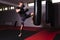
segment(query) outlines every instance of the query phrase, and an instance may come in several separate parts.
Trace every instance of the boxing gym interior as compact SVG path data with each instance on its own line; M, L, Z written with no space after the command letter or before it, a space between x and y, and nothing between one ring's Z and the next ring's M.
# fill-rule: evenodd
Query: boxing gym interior
M0 0L0 40L60 40L60 0ZM18 36L20 29L21 21L21 17L20 19L19 13L18 15L15 11L16 6L17 8L17 4L19 1L23 1L26 9L27 5L29 10L30 11L26 12L28 14L32 12L34 12L34 16L33 17L29 17L29 18L25 20L24 25L22 32L22 37L20 37Z

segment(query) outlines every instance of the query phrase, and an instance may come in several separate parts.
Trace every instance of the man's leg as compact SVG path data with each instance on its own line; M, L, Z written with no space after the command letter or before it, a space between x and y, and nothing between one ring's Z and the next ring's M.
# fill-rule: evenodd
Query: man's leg
M32 11L32 13L26 16L27 17L22 17L22 20L20 30L20 34L17 36L21 37L22 35L22 31L24 26L24 22L27 18L32 17L33 18L34 13Z
M21 33L17 36L22 37L22 31L24 26L24 22L21 22L20 32Z
M21 24L20 30L20 34L17 36L21 37L22 36L22 32L24 25L25 24Z
M20 29L20 34L17 36L21 37L22 36L22 32L24 25L22 23Z

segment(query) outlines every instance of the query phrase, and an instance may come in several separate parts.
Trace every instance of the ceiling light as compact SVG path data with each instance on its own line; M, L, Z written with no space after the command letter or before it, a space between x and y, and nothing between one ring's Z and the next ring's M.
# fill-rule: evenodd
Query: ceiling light
M11 9L14 9L14 7L11 7Z
M42 1L42 4L46 4L46 1Z
M6 10L8 10L7 6L5 9Z
M60 0L52 0L52 3L56 3L60 2Z
M1 11L2 11L2 7L0 10Z
M29 3L28 6L31 7L29 6L34 6L34 3Z

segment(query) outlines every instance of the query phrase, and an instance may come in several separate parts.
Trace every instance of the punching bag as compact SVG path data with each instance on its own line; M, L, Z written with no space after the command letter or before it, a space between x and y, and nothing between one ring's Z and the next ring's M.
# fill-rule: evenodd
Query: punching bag
M52 25L50 26L54 26L55 15L54 14L54 8L53 4L51 0L46 0L46 21L47 25L49 23Z
M40 25L41 23L41 0L34 0L34 11L33 22L34 25Z

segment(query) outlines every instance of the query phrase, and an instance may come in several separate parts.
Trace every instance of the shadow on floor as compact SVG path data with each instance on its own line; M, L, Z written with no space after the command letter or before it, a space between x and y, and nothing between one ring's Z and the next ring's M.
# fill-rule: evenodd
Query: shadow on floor
M31 31L23 30L23 34L21 38L18 37L19 31L20 30L4 30L0 31L0 40L24 40L24 38L26 38L36 33L38 32Z

